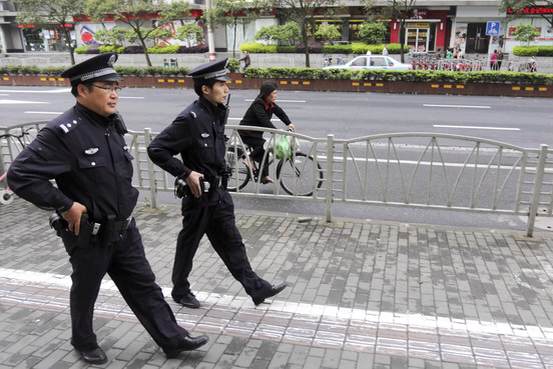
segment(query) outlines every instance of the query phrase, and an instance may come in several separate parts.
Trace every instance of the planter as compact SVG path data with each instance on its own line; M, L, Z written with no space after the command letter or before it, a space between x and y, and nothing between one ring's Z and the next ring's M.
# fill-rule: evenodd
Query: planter
M315 91L359 92L405 93L414 94L438 94L492 96L540 97L553 97L553 86L542 85L507 83L464 83L440 82L373 81L337 80L315 80L291 78L279 78L271 80L276 81L280 90ZM192 78L180 76L124 76L121 82L124 87L182 88L193 88ZM60 77L40 75L1 75L0 80L0 85L9 86L69 86L69 82L65 79ZM259 89L264 79L246 78L240 73L231 73L229 84L232 89Z

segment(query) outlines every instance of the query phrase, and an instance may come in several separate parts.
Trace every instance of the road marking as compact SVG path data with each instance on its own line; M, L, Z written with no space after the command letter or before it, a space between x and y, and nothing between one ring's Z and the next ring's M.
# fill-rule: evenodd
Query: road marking
M36 114L53 115L60 115L64 112L57 112L39 111L26 111L23 113L28 114Z
M445 128L464 129L468 129L489 130L494 130L513 131L520 131L520 128L499 127L474 126L451 125L433 125L433 127L438 128Z
M18 100L14 100L0 99L0 105L9 105L14 104L12 105L19 104L50 104L49 102L33 101Z
M228 120L236 121L240 121L244 118L228 118ZM278 119L275 118L271 119L271 121L276 122L281 121Z
M0 94L0 96L9 96L9 94Z
M451 105L433 104L423 104L424 107L429 107L448 108L458 108L477 109L491 109L491 106L470 105Z
M140 97L124 96L119 96L119 99L143 99L146 97Z
M308 101L304 100L285 100L277 99L276 101L279 103L305 103ZM248 102L252 102L255 100L253 99L244 99L244 101Z
M49 94L64 93L69 92L72 90L69 88L61 88L63 89L47 90L0 90L0 93L44 93Z

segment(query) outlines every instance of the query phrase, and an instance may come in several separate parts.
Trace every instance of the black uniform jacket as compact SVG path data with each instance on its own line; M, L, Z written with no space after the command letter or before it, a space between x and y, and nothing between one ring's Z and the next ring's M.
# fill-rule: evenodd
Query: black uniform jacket
M275 129L276 127L272 124L271 120L273 113L284 123L288 126L291 122L290 119L282 109L276 103L268 112L265 108L264 100L258 96L250 106L239 124L242 125L262 127ZM252 137L261 139L264 133L260 131L254 131L240 130L240 135L244 137Z
M48 123L38 134L36 139L21 152L11 165L8 172L8 184L16 194L40 207L65 211L76 201L86 206L90 218L99 222L112 218L123 220L129 217L136 204L138 192L131 184L133 171L131 154L120 129L116 131L115 127L121 127L122 123L116 124L120 117L116 114L108 118L103 117L78 104ZM55 179L57 188L52 185L49 179Z
M222 105L215 106L202 97L190 105L179 114L171 124L158 134L148 147L148 153L152 161L166 171L176 177L187 178L191 171L199 172L209 181L222 174L225 168L225 149L224 128L226 112L226 108ZM182 161L173 156L181 154Z

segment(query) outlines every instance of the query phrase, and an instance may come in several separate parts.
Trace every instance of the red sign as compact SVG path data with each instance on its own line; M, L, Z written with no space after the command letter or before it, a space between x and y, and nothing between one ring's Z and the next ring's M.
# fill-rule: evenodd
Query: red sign
M516 10L512 8L507 8L506 13L510 15L514 14L535 15L549 14L553 14L553 7L543 7L538 6L534 7L525 7L518 10Z

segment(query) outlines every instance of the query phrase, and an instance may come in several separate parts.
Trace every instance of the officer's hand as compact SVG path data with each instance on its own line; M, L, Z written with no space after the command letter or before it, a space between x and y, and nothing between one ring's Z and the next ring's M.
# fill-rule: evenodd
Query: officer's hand
M71 208L62 214L63 218L68 222L68 229L72 232L78 237L80 230L80 223L82 214L88 212L85 206L77 202L73 202Z
M190 189L191 192L193 196L197 198L201 197L202 193L202 191L200 183L200 179L204 178L203 174L194 171L193 170L185 180Z
M295 130L295 125L291 123L287 126L288 128L288 130L294 132Z

